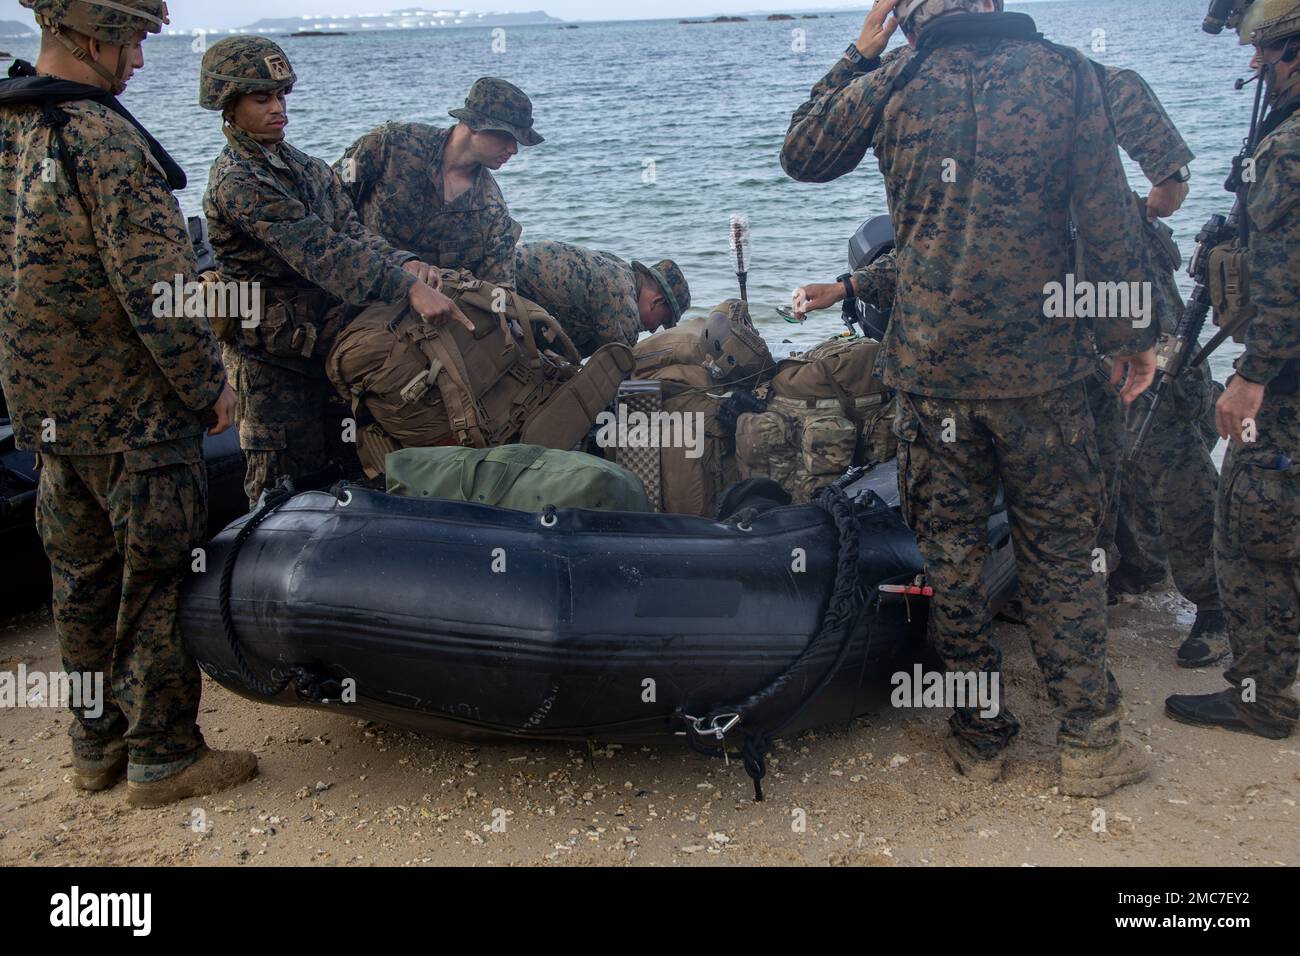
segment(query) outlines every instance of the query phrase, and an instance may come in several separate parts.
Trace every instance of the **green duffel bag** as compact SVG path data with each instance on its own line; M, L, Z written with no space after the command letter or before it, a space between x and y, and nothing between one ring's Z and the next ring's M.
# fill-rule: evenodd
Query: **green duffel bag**
M389 454L386 459L386 485L388 493L415 498L427 497L486 504L515 510L540 513L548 506L589 510L652 513L642 480L621 466L584 453L549 449L538 445L512 444L489 449L458 447L407 448Z

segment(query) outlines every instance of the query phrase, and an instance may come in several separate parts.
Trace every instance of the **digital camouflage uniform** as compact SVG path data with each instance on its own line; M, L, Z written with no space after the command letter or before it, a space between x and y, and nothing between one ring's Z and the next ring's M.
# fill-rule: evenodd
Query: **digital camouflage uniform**
M1218 394L1208 364L1183 376L1172 384L1153 424L1140 459L1127 467L1121 462L1145 414L1145 399L1126 411L1107 383L1094 376L1089 385L1110 494L1107 519L1098 545L1107 551L1109 571L1115 571L1123 562L1142 570L1158 563L1157 555L1166 554L1179 592L1202 611L1221 609L1212 558L1213 505L1219 475L1212 456L1214 443L1203 426ZM1163 182L1195 158L1149 85L1134 71L1093 65L1100 70L1119 145L1139 165L1152 185ZM1180 318L1184 304L1174 278L1182 259L1167 227L1157 222L1145 226L1153 297L1153 318L1160 332L1172 333ZM1128 525L1117 535L1117 523ZM1123 552L1116 541L1127 544Z
M661 287L675 316L668 324L673 326L690 304L690 291L680 269L668 259L649 269L636 261L630 264L614 255L563 242L549 240L517 246L515 272L518 291L557 318L584 358L605 344L618 343L634 346L644 328L640 313L639 298L643 282L649 277Z
M1119 751L1120 692L1106 665L1105 579L1091 568L1103 507L1102 474L1083 384L1096 365L1096 347L1117 353L1145 350L1154 338L1125 319L1045 318L1045 289L1072 270L1072 249L1068 241L1069 181L1073 182L1077 224L1097 275L1113 282L1142 280L1142 237L1096 74L1083 56L1033 40L1034 23L1025 15L956 13L921 28L921 44L933 29L995 29L1017 37L935 47L907 85L888 96L887 88L918 52L904 47L875 61L843 57L794 115L781 158L789 176L820 183L849 173L872 148L884 176L897 238L898 294L884 350L883 381L898 390L899 481L907 519L918 537L934 593L930 638L950 671L1000 671L982 574L987 554L987 525L1000 482L1004 486L1031 641L1058 715L1063 753L1113 754ZM959 708L950 721L960 746L978 758L996 758L1018 731L1018 721L1005 707L996 718Z
M200 696L200 672L182 645L175 618L180 584L206 531L206 474L202 459L203 420L227 384L218 348L204 319L155 315L154 283L194 278L196 262L173 190L184 184L177 167L170 182L145 136L107 94L82 86L84 92L44 111L37 105L0 104L0 385L10 404L18 444L42 457L37 523L52 568L54 617L65 671L102 674L107 692L103 715L93 720L77 710L70 731L77 772L106 772L127 752L130 779L141 782L171 776L197 760L205 747L195 722ZM99 35L132 34L146 25L118 11L101 12ZM26 86L47 89L51 81L30 76L0 82L0 102Z
M1232 442L1224 463L1216 519L1215 553L1221 593L1227 613L1234 663L1224 676L1243 693L1229 695L1243 720L1254 728L1277 735L1294 731L1300 712L1294 689L1300 657L1300 382L1300 172L1300 92L1274 110L1276 123L1290 108L1291 114L1263 138L1255 154L1256 179L1249 190L1251 301L1258 311L1246 334L1246 350L1236 363L1237 374L1249 381L1269 386L1257 422L1257 441L1249 443ZM1245 681L1254 681L1255 702L1246 701Z
M245 489L252 504L281 475L299 479L326 471L332 457L347 466L356 455L341 444L341 419L347 415L325 377L323 364L332 338L347 317L347 306L402 300L415 280L401 265L417 256L397 250L362 224L345 189L328 165L283 142L272 151L227 121L224 131L228 142L212 166L204 202L211 242L225 281L258 282L267 300L257 328L241 329L236 384L240 441L248 460ZM228 37L209 49L203 62L224 75L238 75L277 46L259 37ZM317 330L315 341L295 341L292 323L307 320ZM221 104L205 90L206 106L217 109Z
M395 244L418 255L421 260L446 269L466 269L480 279L514 289L514 250L522 228L512 219L497 182L489 170L481 167L472 187L449 203L443 201L442 151L451 130L415 123L386 123L356 141L333 167L337 175L344 181L366 226Z

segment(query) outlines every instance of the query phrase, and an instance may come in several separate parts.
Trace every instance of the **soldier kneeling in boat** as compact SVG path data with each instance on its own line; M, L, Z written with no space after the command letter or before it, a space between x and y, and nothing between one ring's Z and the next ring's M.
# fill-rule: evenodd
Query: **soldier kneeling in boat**
M518 290L557 318L584 357L603 345L618 342L633 347L642 333L675 327L691 304L690 289L679 266L669 259L650 267L636 260L629 263L613 255L558 241L544 241L519 245L515 257L515 277Z

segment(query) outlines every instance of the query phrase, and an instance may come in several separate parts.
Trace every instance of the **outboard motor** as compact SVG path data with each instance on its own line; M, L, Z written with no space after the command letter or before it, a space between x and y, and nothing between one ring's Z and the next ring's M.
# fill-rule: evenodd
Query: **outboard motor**
M851 272L864 268L895 248L895 238L891 219L887 214L867 219L849 241L849 266ZM864 334L878 341L883 341L889 322L889 314L850 295L846 295L843 304L843 320L850 330L861 329Z

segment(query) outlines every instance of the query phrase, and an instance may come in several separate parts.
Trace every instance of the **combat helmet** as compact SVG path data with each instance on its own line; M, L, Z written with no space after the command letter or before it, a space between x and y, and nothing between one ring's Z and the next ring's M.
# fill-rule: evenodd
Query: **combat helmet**
M279 45L264 36L240 36L224 37L205 52L201 65L199 105L208 110L223 111L240 95L248 93L277 93L291 89L296 81L296 75L286 55Z
M1277 43L1291 37L1300 36L1300 0L1254 0L1241 14L1237 24L1240 45L1258 44L1262 46Z
M160 33L163 26L170 23L165 0L20 0L21 5L32 10L37 23L44 31L53 36L75 57L111 84L114 95L119 95L125 90L125 74L131 63L127 56L120 57L116 74L92 60L86 50L75 43L66 33L73 32L114 46L131 47L140 31L152 34Z
M928 22L942 15L957 12L976 12L981 0L901 0L894 12L895 17L907 33L914 35Z

